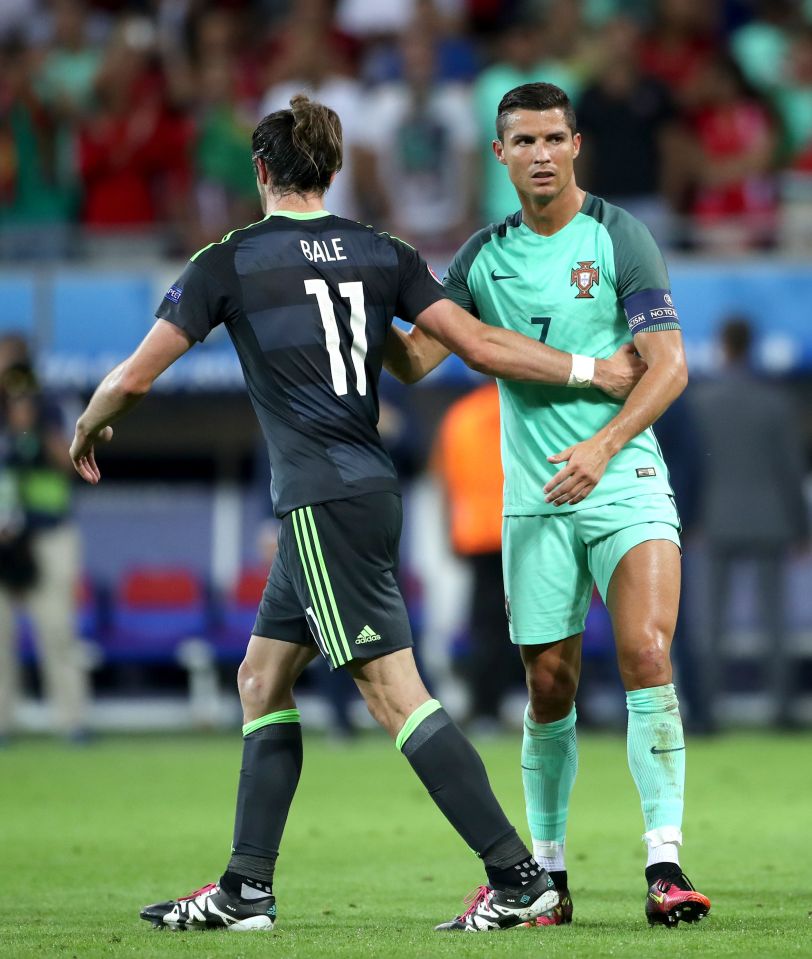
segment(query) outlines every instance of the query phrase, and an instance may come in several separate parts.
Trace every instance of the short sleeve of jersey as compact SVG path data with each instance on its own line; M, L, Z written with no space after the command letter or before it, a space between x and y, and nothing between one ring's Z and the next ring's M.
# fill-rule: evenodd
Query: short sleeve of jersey
M396 315L409 322L413 322L416 316L435 302L446 298L446 293L441 282L430 269L427 263L416 250L399 240L392 238L398 256L399 274L398 297L396 307Z
M226 320L233 314L234 306L224 286L203 267L191 260L177 281L170 287L156 311L155 315L172 323L188 334L194 341L202 342L213 328Z
M461 307L477 317L479 316L473 294L468 284L468 277L474 261L482 248L489 241L491 234L491 227L479 231L469 238L457 252L450 265L444 279L444 285L449 298Z
M623 219L622 226L613 237L615 257L617 297L623 306L631 334L662 330L679 329L679 318L670 294L670 282L666 265L657 244L648 229L639 221L627 214Z

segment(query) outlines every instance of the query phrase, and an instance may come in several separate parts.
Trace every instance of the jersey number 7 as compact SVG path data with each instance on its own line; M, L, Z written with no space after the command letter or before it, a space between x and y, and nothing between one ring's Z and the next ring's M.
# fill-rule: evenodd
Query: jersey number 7
M545 343L547 338L552 317L531 317L531 323L535 325L540 325L541 328L539 338L540 342Z
M337 395L342 396L348 394L347 371L341 355L339 331L334 306L327 283L321 279L309 279L304 281L305 292L316 297L321 320L325 333L325 341L329 359L333 387ZM338 289L341 297L350 301L350 325L352 334L351 355L358 393L364 397L367 387L365 365L365 359L367 351L366 324L363 284L359 281L338 283Z

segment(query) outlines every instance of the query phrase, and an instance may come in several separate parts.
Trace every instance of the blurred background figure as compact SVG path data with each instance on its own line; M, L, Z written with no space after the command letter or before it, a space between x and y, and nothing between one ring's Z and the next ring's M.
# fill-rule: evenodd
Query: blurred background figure
M359 211L359 185L356 158L360 127L367 123L367 106L352 57L353 47L346 37L332 23L329 5L322 0L309 0L296 4L286 26L275 39L275 52L270 69L272 80L261 101L258 118L280 109L287 109L292 96L301 91L336 111L342 123L344 152L343 165L328 192L326 206L335 215L356 219Z
M361 195L367 218L381 229L386 229L417 246L426 255L438 250L447 254L461 244L477 226L477 177L478 143L469 90L463 84L440 81L436 39L415 25L404 35L399 48L403 78L381 86L370 98L359 131L359 176L365 187Z
M809 515L803 492L804 466L795 411L783 389L758 375L753 367L751 326L745 318L732 317L721 327L720 339L724 365L721 376L695 390L694 401L700 431L703 466L701 518L709 553L709 572L707 586L707 616L708 640L703 674L709 707L712 711L725 687L725 639L731 575L737 565L746 561L754 566L761 632L765 638L763 675L770 698L774 722L788 726L794 721L793 700L797 689L788 640L785 585L785 565L792 549L806 548L809 540Z
M500 453L500 427L498 390L495 382L488 382L453 403L441 421L432 457L432 465L445 493L449 537L455 554L464 561L470 571L470 592L467 622L467 651L460 666L469 691L468 722L476 732L492 732L500 727L502 703L511 685L522 685L523 673L519 657L510 642L503 584L501 543L503 478Z
M678 128L676 104L667 86L655 77L642 72L639 55L641 34L640 26L628 17L610 20L603 28L596 77L585 89L578 104L578 126L584 137L579 160L579 182L592 193L623 207L647 225L660 245L672 246L674 229L672 205L678 201L675 191L675 173L685 158L685 145ZM629 149L617 149L617 143L627 144Z
M740 68L731 57L719 55L705 61L697 70L689 98L687 135L695 148L692 152L689 210L696 227L692 243L721 252L772 247L776 241L778 201L775 167L778 138L775 117L764 99L746 80Z
M40 389L25 339L10 334L0 339L0 739L6 739L13 730L19 671L15 612L23 608L30 616L45 692L51 707L51 724L53 731L77 743L87 737L88 686L85 666L75 632L76 602L81 566L78 530L71 519L71 482L74 470L67 454L67 438L60 410Z

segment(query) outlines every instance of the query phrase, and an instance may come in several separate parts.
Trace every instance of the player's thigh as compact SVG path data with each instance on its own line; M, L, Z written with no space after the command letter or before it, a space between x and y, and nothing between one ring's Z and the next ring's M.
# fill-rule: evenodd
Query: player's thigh
M301 574L298 556L288 516L280 524L278 550L263 591L243 665L245 670L264 676L278 665L297 662L306 654L309 660L318 652L308 624L307 610L302 603L296 581Z
M290 573L312 633L331 670L357 660L367 660L413 646L407 611L396 578L402 517L401 498L393 493L370 493L344 500L339 500L295 510L289 516L292 539Z
M663 494L651 494L597 508L595 518L588 520L594 525L601 524L601 536L590 544L590 567L611 615L621 673L628 688L647 683L657 684L670 681L669 651L678 612L681 577L681 562L678 515L671 498Z
M511 641L520 646L537 646L556 642L582 633L594 583L589 569L586 548L578 535L572 513L538 516L506 516L503 525L503 565L507 609Z

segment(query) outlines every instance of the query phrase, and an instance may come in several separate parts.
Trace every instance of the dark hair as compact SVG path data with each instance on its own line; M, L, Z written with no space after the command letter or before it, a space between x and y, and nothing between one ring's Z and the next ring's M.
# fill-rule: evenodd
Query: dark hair
M304 194L313 192L323 194L329 186L332 175L341 169L343 148L341 123L338 116L332 109L309 99L305 94L298 94L290 99L290 109L279 110L264 117L252 134L253 157L262 159L271 177L275 191L282 194L292 192Z
M726 357L735 363L748 359L750 353L753 336L752 326L745 317L735 316L727 320L721 328L720 338Z
M502 141L509 115L516 110L523 109L542 111L553 109L562 109L566 122L572 133L577 133L576 116L571 102L567 94L561 88L549 83L535 82L524 84L514 88L504 95L498 106L496 121L497 137Z

